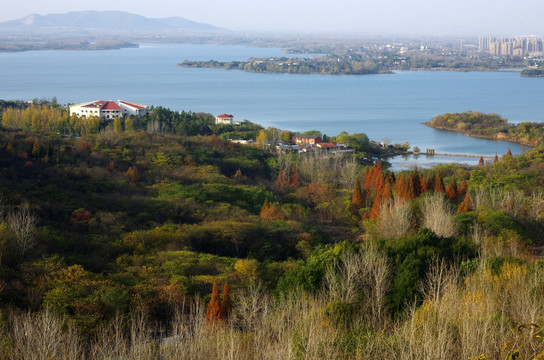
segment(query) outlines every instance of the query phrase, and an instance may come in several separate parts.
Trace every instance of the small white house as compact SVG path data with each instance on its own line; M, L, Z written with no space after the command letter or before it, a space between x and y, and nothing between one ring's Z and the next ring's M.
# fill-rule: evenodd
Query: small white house
M215 117L215 124L220 124L233 125L233 115L228 114L224 113Z

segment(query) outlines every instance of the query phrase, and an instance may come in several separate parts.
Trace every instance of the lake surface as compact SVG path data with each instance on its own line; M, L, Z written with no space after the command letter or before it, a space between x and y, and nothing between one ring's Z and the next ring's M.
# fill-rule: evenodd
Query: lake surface
M140 48L100 51L36 51L16 53L0 53L0 99L57 98L60 103L75 103L99 99L119 99L180 110L202 111L214 114L232 113L237 121L245 119L264 125L296 131L316 129L328 135L335 135L342 131L366 133L372 140L399 143L406 142L421 149L434 148L437 153L501 155L510 147L513 153L520 153L522 146L511 143L471 138L455 133L427 128L420 123L430 120L433 116L447 112L480 111L497 113L514 123L525 121L544 121L544 79L523 77L511 72L403 72L387 75L344 76L288 74L259 74L232 70L179 68L176 64L185 60L245 60L251 57L287 56L280 49L237 46L170 44L142 44ZM478 160L466 158L471 163Z

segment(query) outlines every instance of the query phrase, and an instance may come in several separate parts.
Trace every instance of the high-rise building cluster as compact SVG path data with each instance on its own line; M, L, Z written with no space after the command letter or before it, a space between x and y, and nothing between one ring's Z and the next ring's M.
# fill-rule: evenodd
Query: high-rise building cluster
M479 51L483 52L487 52L492 55L499 56L517 56L521 57L526 56L542 56L544 51L544 40L538 38L534 36L520 37L513 38L511 37L502 37L480 36L479 39Z

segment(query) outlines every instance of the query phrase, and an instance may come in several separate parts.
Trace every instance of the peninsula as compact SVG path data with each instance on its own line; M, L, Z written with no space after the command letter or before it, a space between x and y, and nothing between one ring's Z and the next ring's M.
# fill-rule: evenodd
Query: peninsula
M479 112L469 112L459 113L448 113L436 116L430 122L423 122L424 125L438 129L453 131L462 133L468 136L478 137L497 140L504 140L532 146L540 145L544 143L544 123L538 122L524 122L517 124L510 124L507 120L496 114L486 114Z

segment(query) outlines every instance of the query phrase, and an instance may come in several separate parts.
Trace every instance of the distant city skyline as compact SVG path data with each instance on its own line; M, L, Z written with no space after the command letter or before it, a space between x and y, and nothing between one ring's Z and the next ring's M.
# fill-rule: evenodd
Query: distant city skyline
M494 35L544 35L540 14L544 9L544 3L533 0L521 0L515 3L498 0L493 1L489 0L447 0L440 2L429 0L415 0L411 1L387 0L382 2L365 0L338 0L334 2L322 0L278 0L274 1L242 0L219 1L215 0L155 0L151 2L134 2L127 0L96 0L92 2L77 0L52 0L45 2L34 0L23 0L5 4L0 15L0 22L13 20L32 14L42 15L87 10L121 10L153 18L180 16L193 21L207 23L237 31L274 32L315 34L332 33L422 35L456 35L463 36Z

